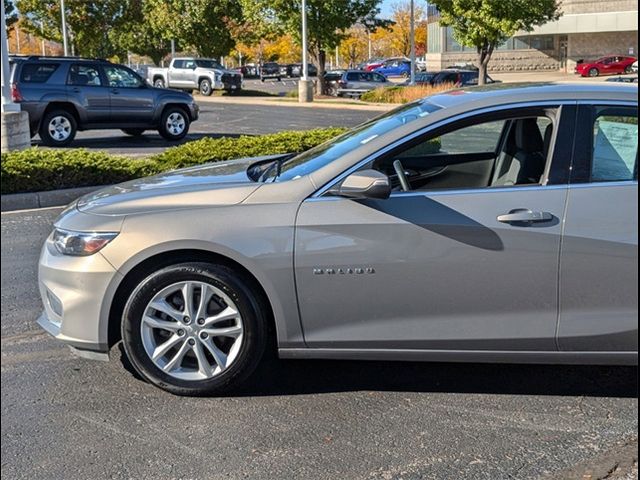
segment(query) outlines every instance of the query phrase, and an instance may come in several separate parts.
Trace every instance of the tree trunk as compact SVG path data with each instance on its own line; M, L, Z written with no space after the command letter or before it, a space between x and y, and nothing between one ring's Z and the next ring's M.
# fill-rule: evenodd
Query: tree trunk
M482 46L477 47L478 57L478 85L485 85L487 76L487 67L492 55L495 46L486 42Z
M322 95L326 94L326 83L324 78L325 70L326 58L326 54L325 50L320 49L317 55L317 64L316 66L318 71L317 74L316 93Z

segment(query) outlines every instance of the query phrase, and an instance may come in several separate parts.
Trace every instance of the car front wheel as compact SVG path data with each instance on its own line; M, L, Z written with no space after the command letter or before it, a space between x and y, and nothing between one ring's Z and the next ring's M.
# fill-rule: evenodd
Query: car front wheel
M256 368L265 350L266 338L266 324L259 301L246 280L227 267L199 262L177 264L161 269L143 280L132 293L124 309L122 323L122 338L125 351L134 368L149 382L172 393L180 395L213 395L225 393L241 384Z
M40 126L39 133L41 139L44 144L48 146L55 146L62 147L71 143L76 135L77 129L77 123L74 116L69 112L65 110L54 110L45 115Z
M588 75L591 77L597 77L599 74L599 70L596 68L592 68L588 71Z
M163 113L159 130L160 135L167 140L175 141L180 140L186 136L188 132L190 123L188 116L184 110L178 107L168 107Z
M208 79L204 79L200 81L199 86L199 92L204 96L209 96L211 95L213 91L211 83L212 82Z

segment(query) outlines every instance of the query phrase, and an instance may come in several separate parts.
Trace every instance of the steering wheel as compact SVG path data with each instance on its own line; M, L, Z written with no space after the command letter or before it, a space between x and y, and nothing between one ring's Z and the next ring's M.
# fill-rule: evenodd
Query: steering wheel
M393 167L397 175L402 191L406 192L411 191L411 187L406 175L404 169L400 160L396 159L393 163Z

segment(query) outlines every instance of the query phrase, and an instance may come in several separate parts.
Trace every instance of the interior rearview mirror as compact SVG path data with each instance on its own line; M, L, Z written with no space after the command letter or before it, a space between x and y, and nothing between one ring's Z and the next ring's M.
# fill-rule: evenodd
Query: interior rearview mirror
M387 199L391 193L391 184L388 176L376 170L370 169L352 173L341 182L338 187L332 190L332 193L343 197L361 199L369 198L378 199Z

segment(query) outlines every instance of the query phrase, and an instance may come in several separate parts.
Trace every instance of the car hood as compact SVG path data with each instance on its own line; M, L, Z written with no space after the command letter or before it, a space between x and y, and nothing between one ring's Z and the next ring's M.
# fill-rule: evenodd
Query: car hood
M157 211L239 204L262 185L250 179L247 175L247 169L254 162L278 158L283 155L270 155L201 165L172 171L149 177L142 178L107 187L82 197L77 201L77 209L83 212L99 215L125 215Z

